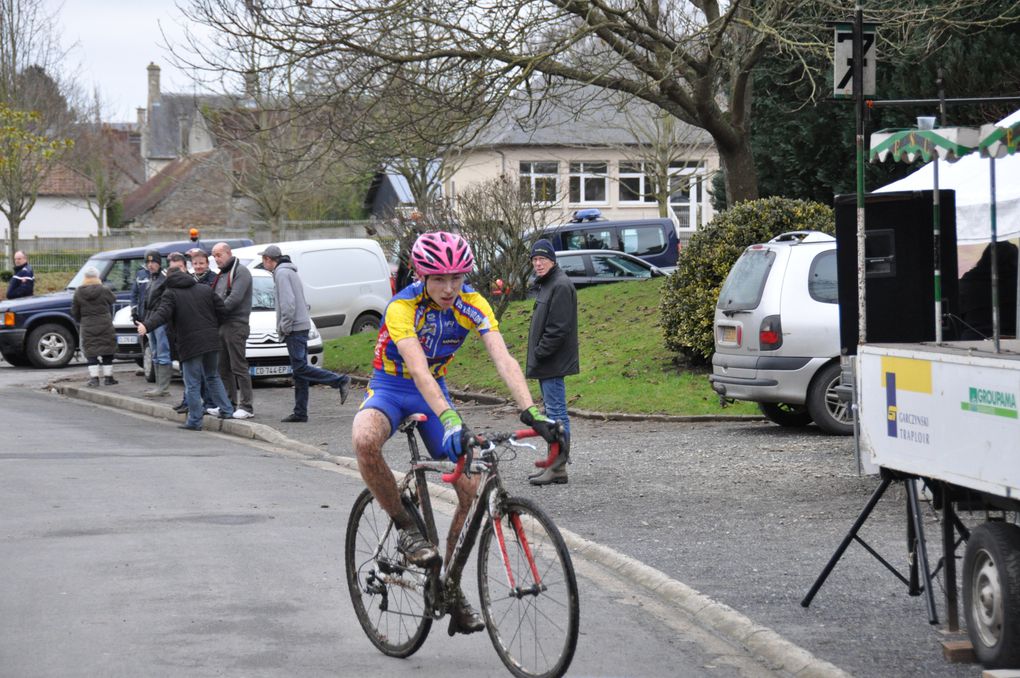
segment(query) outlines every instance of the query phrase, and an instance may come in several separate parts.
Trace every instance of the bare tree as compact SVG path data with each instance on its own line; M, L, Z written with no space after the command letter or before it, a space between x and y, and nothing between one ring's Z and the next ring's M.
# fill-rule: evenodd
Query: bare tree
M379 73L423 64L446 69L447 82L457 79L471 91L485 91L488 102L510 94L539 73L641 97L680 120L708 131L714 141L724 170L728 196L731 202L758 197L757 178L750 145L751 73L767 49L789 52L794 59L831 50L826 21L848 17L850 9L842 0L668 0L509 0L494 5L476 0L408 0L380 3L346 0L293 2L289 0L194 0L215 16L225 16L242 1L259 19L258 24L234 24L226 28L278 50L292 64L303 64L319 73L348 73L353 63L371 61ZM980 0L870 0L867 7L870 18L880 21L883 54L941 43L950 31L981 29L1020 17L1020 5L1014 2L987 3Z
M553 205L532 203L521 192L521 185L514 177L498 177L468 187L457 199L456 214L460 232L470 241L476 260L476 271L472 276L472 282L476 289L489 298L497 318L501 318L512 298L523 298L530 274L530 245L535 232L548 222L548 213Z
M95 90L90 108L76 127L74 149L66 155L62 163L83 179L79 193L96 222L97 236L101 248L103 238L112 224L108 224L108 217L112 209L122 198L144 182L144 171L138 153L132 149L126 133L115 129L102 121L102 104L99 92Z
M69 134L75 113L68 105L68 95L73 89L59 81L60 66L64 56L53 28L56 22L46 11L43 0L0 0L0 117L4 118L0 124L0 212L7 218L12 258L18 243L20 226L35 204L40 186L48 173L72 145Z

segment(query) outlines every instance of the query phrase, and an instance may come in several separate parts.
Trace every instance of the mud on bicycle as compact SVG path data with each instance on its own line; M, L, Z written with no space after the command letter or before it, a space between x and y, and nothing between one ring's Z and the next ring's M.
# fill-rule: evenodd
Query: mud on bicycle
M531 500L509 496L499 474L499 463L515 458L520 448L536 448L519 440L540 435L532 429L475 435L476 444L455 463L421 458L414 430L426 415L416 414L407 417L398 429L407 435L411 459L410 469L398 485L402 502L424 536L438 548L439 543L426 473L441 473L444 482L453 483L463 474L479 474L477 489L453 551L451 562L423 568L410 563L397 548L398 531L389 515L377 504L368 488L361 492L352 509L346 533L345 558L348 586L358 620L372 643L386 656L408 658L423 645L434 621L443 618L457 601L446 593L463 570L477 539L478 543L477 573L480 605L488 634L501 660L514 675L524 678L563 676L570 664L576 648L579 625L579 602L574 568L563 538L551 519ZM552 464L559 453L559 443L551 443L547 459L534 462L540 468Z

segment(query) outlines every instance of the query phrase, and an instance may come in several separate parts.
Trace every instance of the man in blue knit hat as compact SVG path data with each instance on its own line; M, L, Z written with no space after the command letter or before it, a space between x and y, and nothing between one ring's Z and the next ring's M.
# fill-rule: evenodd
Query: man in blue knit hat
M551 466L528 477L532 485L564 484L568 482L566 466L570 447L570 426L568 418L564 377L579 373L577 303L574 285L556 263L556 253L549 239L539 239L531 247L531 262L537 278L538 292L529 331L526 376L539 380L546 416L564 425L564 433L560 454Z

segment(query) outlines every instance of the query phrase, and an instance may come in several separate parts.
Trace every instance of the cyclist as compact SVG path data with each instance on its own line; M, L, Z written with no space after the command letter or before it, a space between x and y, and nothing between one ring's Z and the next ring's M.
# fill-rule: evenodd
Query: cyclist
M473 270L474 259L470 246L460 235L444 232L428 232L417 237L410 255L418 280L397 293L388 304L375 348L374 371L364 400L353 422L352 438L361 474L379 506L387 512L399 530L398 549L410 563L426 568L439 562L439 552L425 537L401 504L396 482L382 455L382 447L406 416L418 412L435 414L419 425L420 436L432 457L458 460L472 442L471 431L454 408L445 384L446 368L472 329L478 333L495 367L521 410L521 421L537 430L548 443L559 440L561 426L540 412L532 400L520 366L507 349L488 301L465 283L465 276ZM447 595L452 602L449 634L477 632L485 627L480 615L467 603L459 583L460 572L449 572ZM447 542L447 565L477 486L477 478L463 476L454 484L458 500Z

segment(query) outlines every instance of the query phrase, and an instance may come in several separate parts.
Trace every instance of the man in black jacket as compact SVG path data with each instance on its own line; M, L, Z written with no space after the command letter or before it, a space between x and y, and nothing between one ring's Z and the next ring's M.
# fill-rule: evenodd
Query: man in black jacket
M564 433L559 457L550 467L528 477L532 485L563 484L568 482L566 467L570 446L570 428L567 408L564 376L577 374L579 370L577 309L576 292L572 282L556 263L556 254L550 241L542 238L533 244L531 251L531 261L537 277L538 291L529 332L526 377L539 379L546 416L562 424Z
M218 369L220 344L219 326L226 313L223 302L208 285L200 284L185 270L175 268L167 277L165 288L158 307L138 327L138 333L143 336L154 329L169 323L175 339L175 346L184 379L188 412L187 420L181 428L201 430L203 407L200 392L203 381L214 404L218 407L220 418L230 418L234 411L228 399Z

